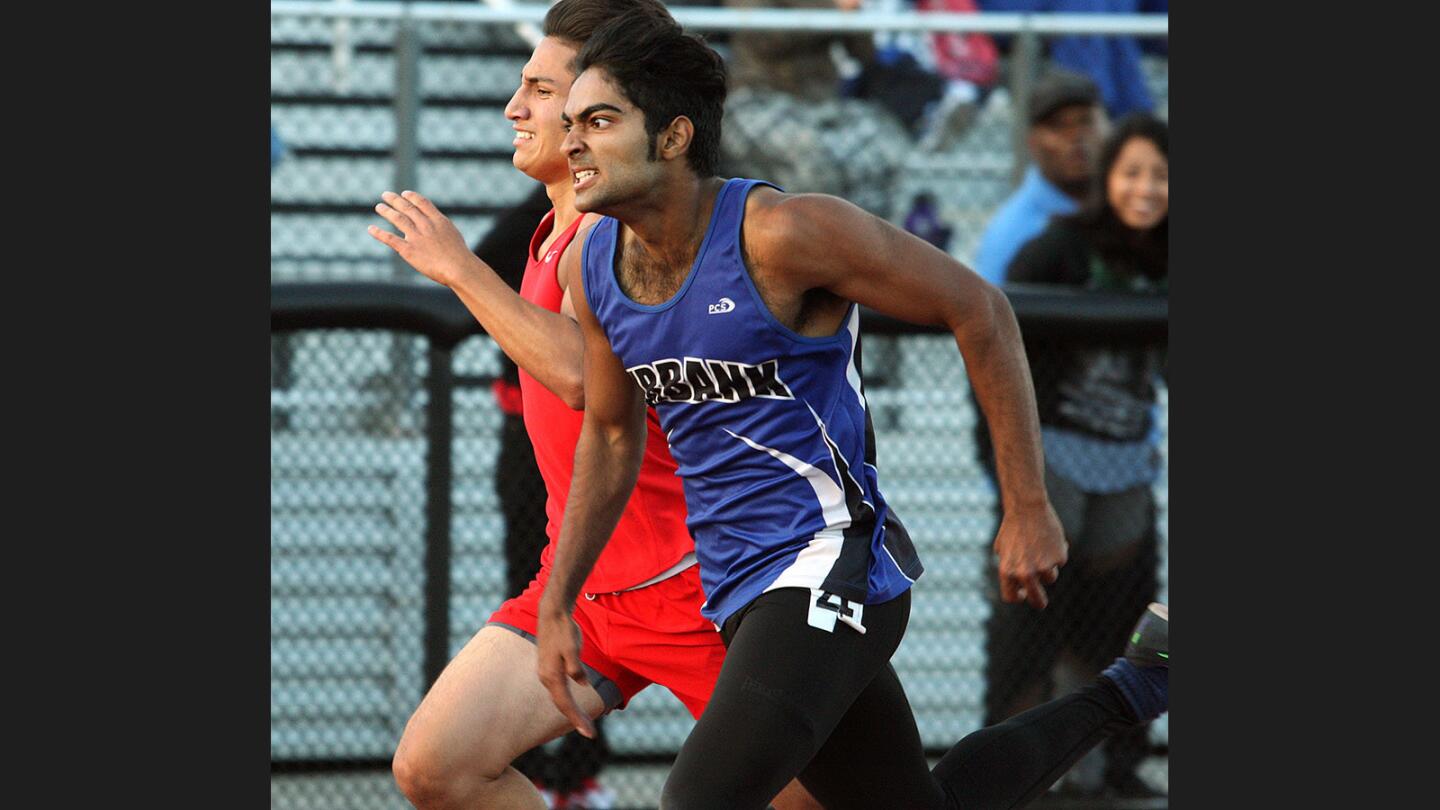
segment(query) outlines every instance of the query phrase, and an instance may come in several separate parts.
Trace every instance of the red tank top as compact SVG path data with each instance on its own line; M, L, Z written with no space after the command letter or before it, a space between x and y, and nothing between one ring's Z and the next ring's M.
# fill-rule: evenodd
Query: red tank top
M686 512L682 484L653 407L647 410L647 442L638 481L612 537L583 586L587 594L619 591L643 582L673 566L695 547L685 524ZM583 422L583 411L573 410L522 368L519 373L523 402L523 417L547 492L547 544L540 561L547 569L551 564L573 473L573 458ZM558 314L564 294L555 277L560 258L576 235L582 216L559 236L539 261L535 254L553 228L554 209L543 218L532 238L520 291L521 298Z

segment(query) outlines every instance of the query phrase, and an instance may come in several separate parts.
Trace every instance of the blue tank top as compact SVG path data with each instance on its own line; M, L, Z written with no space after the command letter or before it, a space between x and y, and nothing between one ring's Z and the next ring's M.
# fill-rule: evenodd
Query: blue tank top
M765 591L785 586L813 590L812 625L818 608L830 611L829 630L837 618L863 632L862 605L886 602L907 590L924 570L905 529L886 504L878 485L873 431L860 377L858 307L852 303L843 327L832 337L803 337L779 323L764 304L743 262L740 235L747 195L761 180L728 179L719 193L696 259L677 294L657 306L640 305L620 290L614 261L619 222L606 216L593 228L582 249L582 278L587 298L616 355L657 412L684 485L690 531L694 538L706 600L701 613L717 625Z

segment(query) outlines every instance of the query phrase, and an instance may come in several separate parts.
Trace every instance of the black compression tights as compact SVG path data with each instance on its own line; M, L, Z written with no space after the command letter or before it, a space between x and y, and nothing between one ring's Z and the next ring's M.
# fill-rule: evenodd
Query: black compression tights
M865 606L863 635L840 623L832 634L807 625L810 595L807 590L788 588L764 594L728 620L723 631L729 649L710 704L683 745L662 791L660 810L760 810L795 775L827 810L983 810L1019 807L1042 793L1096 743L1134 723L1119 693L1104 679L964 738L949 751L932 772L928 767L912 712L889 658L903 636L909 613L909 592L885 604Z

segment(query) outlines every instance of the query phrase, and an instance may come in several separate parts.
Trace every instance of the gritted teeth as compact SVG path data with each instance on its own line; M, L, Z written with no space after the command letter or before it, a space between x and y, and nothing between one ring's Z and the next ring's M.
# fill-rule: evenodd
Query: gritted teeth
M526 140L532 139L535 137L534 133L527 132L523 131L517 131L517 137L521 139Z
M593 175L598 174L597 170L587 169L575 171L574 175L575 181L582 181Z

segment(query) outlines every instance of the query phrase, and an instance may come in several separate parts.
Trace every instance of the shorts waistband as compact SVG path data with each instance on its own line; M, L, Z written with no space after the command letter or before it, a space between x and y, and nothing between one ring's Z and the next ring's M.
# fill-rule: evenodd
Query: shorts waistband
M684 571L697 563L697 557L695 551L690 551L675 564L658 574L636 585L612 593L620 593L637 590L660 582ZM583 597L593 601L598 594L586 592Z

